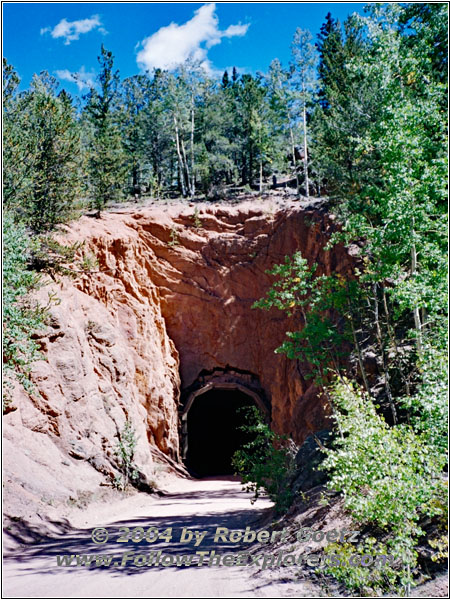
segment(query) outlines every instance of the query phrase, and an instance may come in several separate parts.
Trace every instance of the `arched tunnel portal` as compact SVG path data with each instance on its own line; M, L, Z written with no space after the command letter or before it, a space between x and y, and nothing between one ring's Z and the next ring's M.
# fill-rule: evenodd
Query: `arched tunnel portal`
M210 382L186 395L186 399L181 417L182 431L181 430L182 454L186 466L193 475L199 477L218 475L228 475L233 473L233 468L231 462L234 452L251 439L250 434L242 430L242 426L247 423L246 407L256 406L262 414L264 419L269 422L270 416L267 403L259 393L243 384L235 382Z

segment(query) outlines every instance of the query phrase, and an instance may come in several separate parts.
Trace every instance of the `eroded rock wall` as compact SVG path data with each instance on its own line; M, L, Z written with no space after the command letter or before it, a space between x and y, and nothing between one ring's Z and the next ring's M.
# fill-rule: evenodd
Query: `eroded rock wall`
M279 432L292 434L300 444L310 432L328 427L327 412L310 381L305 378L304 366L273 352L296 323L277 310L267 312L251 308L255 301L265 295L273 279L265 271L298 249L324 273L348 270L350 261L345 251L337 246L332 253L323 251L333 224L321 206L282 205L271 201L230 206L157 205L104 214L101 219L84 217L69 227L66 242L84 241L83 254L96 257L99 265L93 272L43 288L41 297L53 290L60 302L52 307L49 324L38 336L46 359L34 364L32 378L35 388L31 396L21 392L14 397L17 410L6 415L6 436L13 450L26 438L25 452L50 456L69 472L86 460L99 473L112 477L115 463L114 448L126 418L133 422L139 438L137 461L144 477L153 477L151 445L174 459L179 459L178 413L180 392L191 387L201 374L225 369L249 374L257 380L271 406L273 427ZM12 482L19 477L13 464L9 473Z
M73 239L84 239L99 260L101 274L78 281L77 286L86 294L101 301L107 308L125 306L132 310L143 302L155 303L161 311L169 337L174 343L179 354L182 391L192 385L202 372L229 368L248 372L258 377L271 403L273 424L278 431L293 434L300 443L310 431L324 428L324 411L315 391L296 362L274 353L275 348L283 342L285 332L298 326L278 310L264 311L250 308L255 301L265 295L274 278L265 272L298 249L325 274L349 269L349 257L340 246L332 252L323 251L334 223L321 208L308 208L295 204L281 206L271 202L242 204L234 207L202 205L199 210L192 206L170 206L164 212L159 207L144 209L134 214L107 215L100 221L85 219L77 223L72 230Z

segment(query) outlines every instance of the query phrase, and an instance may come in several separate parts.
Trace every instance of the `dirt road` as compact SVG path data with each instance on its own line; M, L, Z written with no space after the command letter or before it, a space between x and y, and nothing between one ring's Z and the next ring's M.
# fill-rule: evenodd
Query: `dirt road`
M132 598L315 597L313 588L308 584L285 577L279 577L269 570L259 575L252 566L208 566L206 562L212 554L205 554L203 566L139 566L140 561L157 560L160 551L160 560L168 564L176 560L176 556L193 555L198 563L200 559L198 552L237 553L249 547L223 538L215 542L214 537L218 527L225 527L230 530L261 529L258 520L270 505L269 500L261 499L251 506L248 494L243 493L239 482L230 478L195 480L176 479L166 486L167 494L161 497L139 494L105 506L97 505L72 515L65 535L52 535L34 544L24 546L5 556L3 577L5 598ZM158 539L154 542L116 542L124 526L132 530L141 527L146 533L149 527L155 527L161 535L170 527L172 532L166 532L167 539ZM94 557L89 566L77 565L77 556L108 556L112 560L109 566L96 566ZM109 534L109 540L102 544L95 544L90 537L94 527L105 527ZM192 539L188 542L189 532L181 539L183 528L193 533ZM155 535L155 529L148 534L152 540ZM134 534L137 540L141 534L139 529ZM148 557L136 559L138 555ZM63 563L70 560L70 566ZM124 553L129 557L124 561Z

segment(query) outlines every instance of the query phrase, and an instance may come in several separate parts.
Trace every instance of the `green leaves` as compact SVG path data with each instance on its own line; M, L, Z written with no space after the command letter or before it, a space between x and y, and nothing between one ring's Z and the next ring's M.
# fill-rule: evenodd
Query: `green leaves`
M417 429L417 433L407 424L390 427L376 411L372 401L350 382L345 379L336 383L331 390L331 399L337 410L334 417L341 433L335 442L334 448L325 450L327 455L321 466L331 472L329 487L343 493L345 506L350 512L356 523L368 525L384 532L389 553L401 561L401 573L398 577L398 583L406 585L411 581L411 573L416 564L415 543L423 532L419 523L424 516L443 516L446 508L443 498L447 493L442 475L447 456L438 451L435 439ZM443 420L439 426L443 435L447 429Z
M115 480L115 485L124 492L129 482L135 483L139 478L139 472L133 462L135 451L138 441L135 430L131 421L127 420L119 435L119 440L114 450L115 455L117 456L120 468L123 475Z
M349 303L356 295L357 289L354 282L347 282L341 275L323 276L316 275L317 265L308 266L308 262L299 251L291 257L286 257L284 263L275 266L268 272L278 277L264 298L254 303L253 307L268 310L274 307L285 312L298 320L301 329L286 334L288 339L274 352L286 354L288 358L304 361L314 370L312 374L305 373L305 377L315 377L317 381L323 385L327 383L329 370L335 372L338 367L346 344L350 339L350 333L347 323L340 315L350 318Z
M293 493L290 486L291 479L295 471L295 446L287 437L275 434L263 420L262 415L256 407L247 407L241 410L246 411L246 420L248 424L240 428L249 435L250 441L235 453L232 460L232 464L237 474L241 476L245 490L254 494L252 502L256 501L263 491L267 493L269 497L275 504L276 513L286 512L293 501Z
M38 344L31 337L32 333L41 326L44 320L45 313L37 303L30 300L29 293L40 285L40 277L35 273L27 269L27 265L33 245L23 225L15 224L13 215L7 211L4 215L3 230L4 254L3 259L3 297L4 301L3 318L3 353L4 375L10 380L17 377L26 388L31 389L28 377L31 363L40 357Z
M373 5L367 17L352 16L343 28L329 15L319 37L320 65L320 101L311 119L311 151L318 174L322 176L340 227L326 247L329 251L338 241L353 248L357 261L353 276L322 276L298 253L271 271L278 279L256 307L282 310L293 317L294 327L278 350L290 358L303 361L303 374L309 364L332 405L338 435L334 448L328 450L324 465L330 472L330 486L344 495L345 505L357 523L377 531L389 553L399 558L400 564L374 580L361 570L341 569L330 571L355 590L403 588L407 596L417 562L417 546L423 520L430 517L436 525L446 519L446 491L442 474L446 461L447 433L447 328L446 133L446 8L435 5L390 5ZM367 373L367 355L377 358L372 373Z
M75 216L80 188L80 139L79 132L70 98L63 92L58 96L54 95L56 84L48 74L44 72L38 77L34 77L31 90L17 97L9 96L5 115L4 194L6 206L14 209L35 232L47 231Z
M111 52L106 50L102 44L101 54L98 58L101 70L98 79L100 93L93 87L88 95L88 101L85 109L90 127L88 135L88 168L90 184L90 191L94 207L101 211L108 202L122 199L127 172L126 157L123 147L120 131L117 121L118 117L114 110L114 102L118 94L119 76L118 71L113 71L113 57Z

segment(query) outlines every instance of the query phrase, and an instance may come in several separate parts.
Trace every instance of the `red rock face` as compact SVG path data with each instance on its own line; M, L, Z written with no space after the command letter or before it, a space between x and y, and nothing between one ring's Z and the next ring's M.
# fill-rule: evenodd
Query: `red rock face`
M91 273L52 286L61 303L52 307L48 327L38 334L46 360L33 365L34 392L31 396L16 394L16 411L6 416L7 436L13 446L20 446L25 428L31 454L39 453L39 440L43 433L55 444L61 457L70 456L69 464L83 459L105 474L111 473L118 433L127 419L132 421L139 439L136 462L148 479L152 477L151 445L179 461L179 415L190 391L206 383L231 382L256 392L269 407L274 430L292 435L298 444L311 432L329 427L326 408L299 364L273 352L285 339L285 333L299 326L280 311L251 309L254 302L264 296L274 279L266 271L298 250L325 273L348 270L351 259L340 246L329 252L323 251L333 225L322 209L305 209L296 204L280 206L273 202L252 202L233 207L199 205L198 210L188 205L156 206L103 215L101 219L82 218L70 227L65 241L84 241L83 254L96 256L100 266ZM44 299L48 287L40 292Z
M254 302L265 295L274 279L266 271L299 249L311 262L316 262L323 273L346 270L351 262L342 248L335 248L333 252L323 251L333 225L321 210L303 209L297 206L281 207L268 203L258 206L249 203L233 207L202 207L196 220L193 207L169 207L165 213L156 208L145 209L133 215L106 215L100 222L84 219L76 225L78 240L82 235L99 260L102 275L85 279L79 286L86 293L108 306L128 311L139 305L156 304L164 320L166 332L178 352L180 364L181 391L191 388L202 374L227 371L245 384L249 374L258 381L266 398L270 402L273 426L278 432L291 434L299 444L310 431L322 429L328 424L322 403L296 363L273 351L284 341L286 331L295 329L298 325L280 311L274 310L268 312L251 308ZM143 382L143 394L149 382Z

